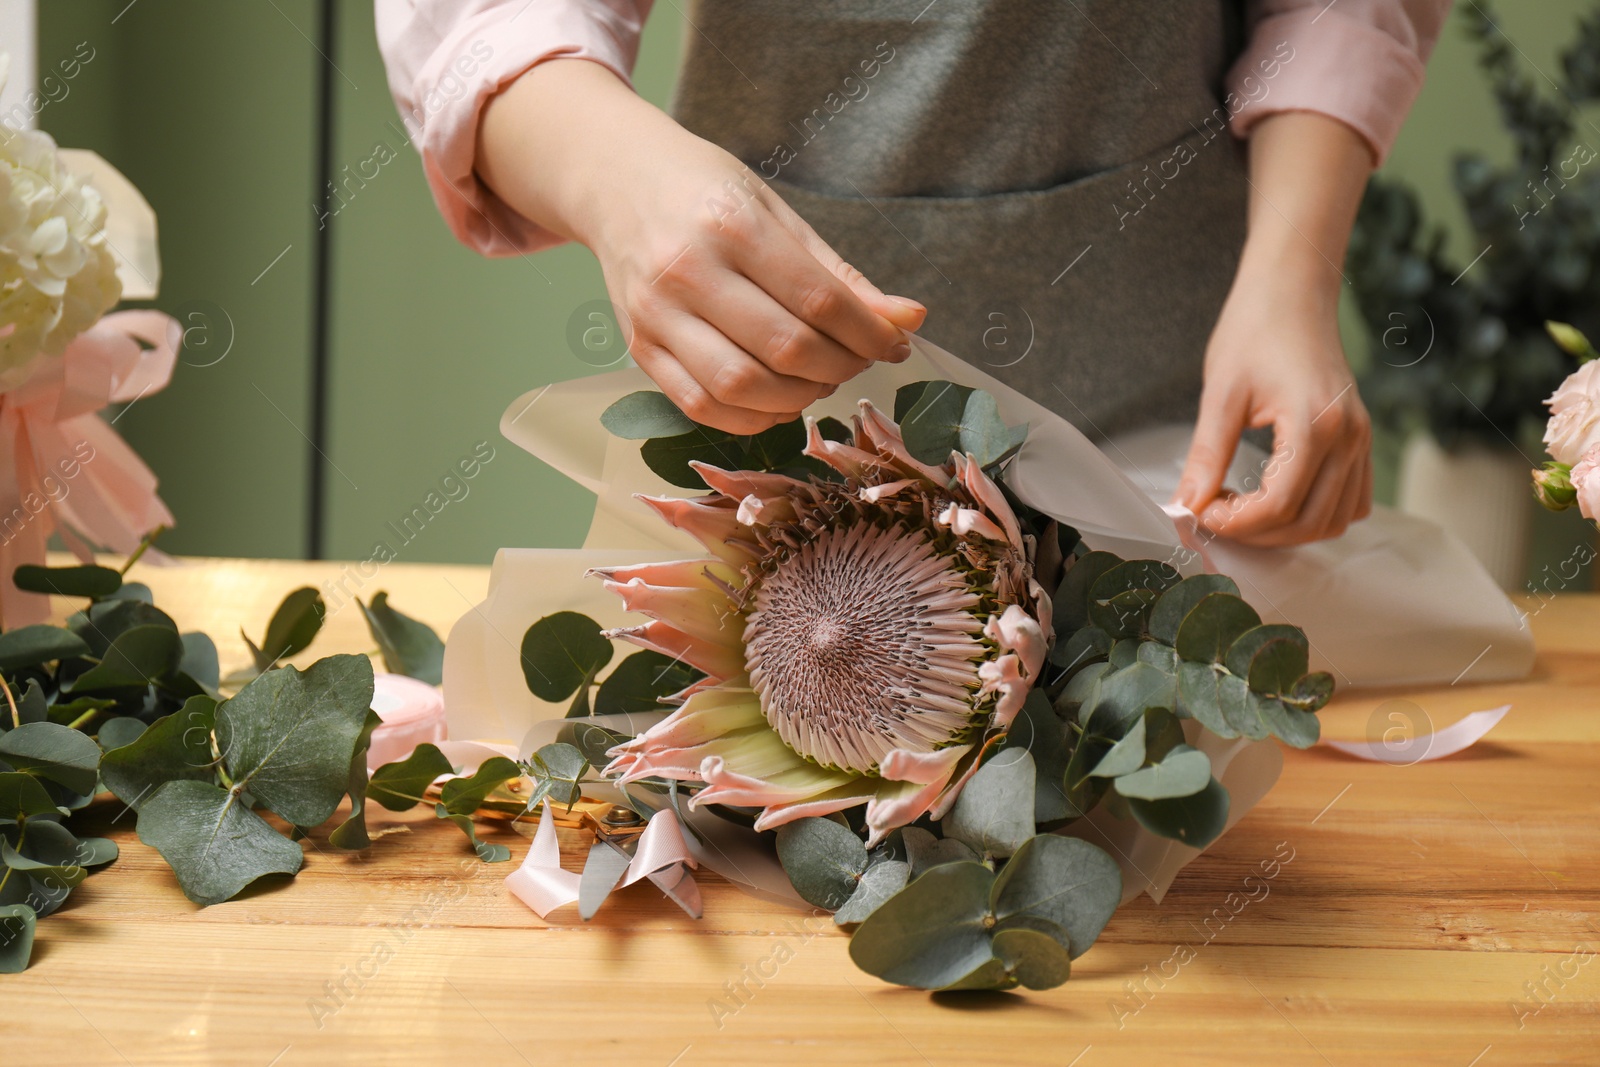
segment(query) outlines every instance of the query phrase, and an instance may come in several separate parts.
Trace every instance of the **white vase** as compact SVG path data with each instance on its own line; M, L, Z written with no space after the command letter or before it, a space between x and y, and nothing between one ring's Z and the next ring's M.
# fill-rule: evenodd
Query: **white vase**
M1470 443L1452 451L1443 448L1426 432L1413 435L1401 452L1396 503L1401 511L1434 521L1461 540L1505 591L1520 591L1525 588L1532 502L1529 464L1516 450Z

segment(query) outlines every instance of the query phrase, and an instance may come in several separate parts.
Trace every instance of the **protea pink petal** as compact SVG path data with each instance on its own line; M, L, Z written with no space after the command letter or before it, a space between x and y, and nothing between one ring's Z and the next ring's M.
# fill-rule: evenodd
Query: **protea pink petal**
M698 461L690 461L690 466L711 489L735 500L751 495L766 498L789 498L799 495L809 496L809 487L803 482L782 474L754 471L731 471Z
M861 499L870 503L876 503L884 499L891 498L904 490L919 483L914 479L903 479L865 487L860 490L859 495Z
M726 593L730 590L742 587L744 580L739 571L720 559L695 559L623 566L590 568L584 577L595 576L611 581L625 583L638 578L652 586L674 586Z
M937 521L941 524L947 526L959 536L977 535L995 541L1003 541L1008 540L1005 531L991 519L978 510L962 507L953 502L939 514Z
M881 762L880 772L883 779L921 784L947 781L960 758L971 749L971 745L955 745L928 752L915 752L904 749L896 749L889 752Z
M874 451L892 460L894 466L910 476L924 479L934 484L944 486L950 483L951 473L947 468L931 466L916 459L905 446L899 426L879 411L869 401L861 400L859 425Z
M958 765L956 775L948 784L928 812L929 816L934 819L941 819L948 815L965 786L979 768L982 761L982 749L970 753L964 760L964 764Z
M868 847L875 847L893 830L909 824L928 812L940 796L946 784L947 779L924 784L908 782L881 781L876 795L867 803L866 822L870 832Z
M604 631L607 637L622 639L641 647L654 650L675 659L680 659L699 670L720 680L742 674L744 670L742 649L729 647L724 644L706 641L693 637L664 622L657 620L640 626L621 628Z
M979 665L978 675L982 683L979 690L979 696L995 693L999 693L993 716L994 724L1002 729L1007 728L1023 705L1030 687L1021 670L1022 665L1017 654L1009 653Z
M739 524L734 506L717 498L697 500L660 497L637 494L637 498L652 508L672 526L691 535L716 556L738 567L756 558L756 551L740 538L745 529Z
M628 767L620 779L624 783L652 776L681 780L704 781L704 771L709 761L729 762L737 766L754 768L751 777L763 779L811 766L786 748L779 752L780 743L767 727L755 727L746 727L683 746L671 746L659 739L646 741L643 735L613 750L619 754L612 761Z
M823 437L814 419L806 416L807 442L804 454L827 464L846 476L861 479L870 479L883 465L883 461L877 455L843 443L831 441Z
M738 521L745 526L754 526L758 524L770 524L782 521L793 521L796 516L794 502L786 498L765 498L752 494L746 496L739 501L736 513Z
M1048 643L1041 625L1019 605L1011 604L998 616L991 616L984 627L984 634L1004 651L1015 652L1020 657L1023 674L1030 679L1036 677L1044 661Z
M723 592L672 586L655 586L636 578L626 582L605 581L607 589L619 595L627 610L644 614L675 627L691 637L713 644L720 644L735 650L742 649L743 618Z
M764 831L802 818L828 815L867 803L876 793L880 783L875 779L862 778L809 799L770 805L757 817L754 829Z
M707 786L695 794L691 806L713 803L741 806L764 806L812 799L857 781L859 777L849 772L828 771L789 753L794 761L789 768L772 773L760 774L741 773L734 765L748 760L713 755L706 758L700 767L700 776Z
M1007 539L1019 550L1023 548L1022 532L1013 510L1000 489L989 477L971 454L966 454L958 467L958 477L961 483L978 503L1000 522L1006 533Z
M706 743L738 730L764 725L765 721L753 690L718 688L701 689L667 717L638 736L614 748L608 755L633 754L653 749L679 749Z

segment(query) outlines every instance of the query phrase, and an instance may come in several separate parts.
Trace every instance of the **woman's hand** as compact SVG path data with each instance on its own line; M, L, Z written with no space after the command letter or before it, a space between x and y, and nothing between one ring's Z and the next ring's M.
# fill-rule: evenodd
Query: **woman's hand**
M596 254L632 356L692 420L731 432L749 435L794 417L877 360L901 361L910 355L905 332L920 326L926 310L914 301L885 295L845 262L755 174L724 150L689 133L638 97L605 68L583 60L551 60L532 69L487 106L480 134L478 173L503 200L534 221L583 242Z
M1344 356L1337 325L1341 261L1372 159L1365 142L1345 124L1310 112L1285 112L1261 119L1251 136L1249 233L1239 270L1207 348L1199 418L1176 500L1195 512L1202 526L1219 535L1255 545L1290 545L1336 536L1370 512L1372 478L1370 421ZM1258 489L1246 496L1222 491L1222 482L1244 429L1272 425L1275 451Z

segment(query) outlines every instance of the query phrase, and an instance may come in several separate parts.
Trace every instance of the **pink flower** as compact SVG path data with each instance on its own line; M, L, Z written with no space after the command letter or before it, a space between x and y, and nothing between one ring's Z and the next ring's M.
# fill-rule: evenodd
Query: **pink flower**
M1573 372L1546 402L1552 414L1544 434L1544 442L1550 455L1559 462L1572 465L1600 443L1600 360L1590 360Z
M1591 520L1600 520L1600 443L1588 449L1571 470L1570 481L1577 494L1577 503L1582 515ZM1600 365L1600 363L1592 363L1585 366Z
M695 465L712 494L695 500L646 499L669 522L699 539L714 558L598 571L630 607L655 621L612 634L682 659L708 674L663 722L613 750L607 773L626 781L656 777L704 783L691 802L760 807L757 829L864 805L873 841L925 814L943 815L978 764L984 745L1005 732L1038 676L1050 638L1050 600L1033 577L1034 538L1025 535L1003 494L971 457L956 454L940 467L925 464L908 453L896 424L863 401L851 442L827 441L809 419L807 453L844 476L830 481Z

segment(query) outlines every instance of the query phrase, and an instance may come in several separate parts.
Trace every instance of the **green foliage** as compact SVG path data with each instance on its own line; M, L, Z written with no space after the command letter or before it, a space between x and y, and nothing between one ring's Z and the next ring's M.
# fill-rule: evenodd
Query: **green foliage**
M1600 98L1600 21L1585 19L1552 76L1531 66L1502 31L1490 0L1460 7L1467 30L1479 43L1480 63L1517 152L1505 166L1470 151L1454 159L1453 182L1471 228L1460 259L1445 256L1443 225L1425 218L1417 191L1393 179L1375 178L1368 187L1349 247L1346 267L1370 340L1372 363L1361 379L1361 391L1377 422L1402 433L1425 428L1446 448L1471 440L1500 449L1546 419L1542 403L1574 365L1543 329L1547 319L1571 323L1593 335L1600 322L1600 169L1586 129L1576 128L1582 105Z
M627 440L643 440L651 438L668 438L690 433L697 425L679 410L664 394L653 390L641 390L627 395L612 403L600 417L601 425L614 435Z
M585 717L590 714L588 691L598 674L613 658L613 646L593 620L577 612L561 611L541 618L526 631L520 647L520 661L525 681L530 691L542 701L556 702L572 698L567 717Z
M991 394L945 381L916 382L901 388L897 393L895 413L908 451L920 461L934 465L946 463L953 452L970 454L985 468L1002 463L1020 447L1027 434L1027 426L1009 427L1001 418L997 404Z
M302 587L288 594L273 614L259 648L241 630L241 634L252 653L257 671L265 671L283 660L291 658L307 648L321 629L326 612L326 606L319 591L312 587Z
M441 685L445 644L433 629L389 606L387 592L379 591L373 597L370 606L358 601L369 630L377 644L387 672L413 677L432 685Z

